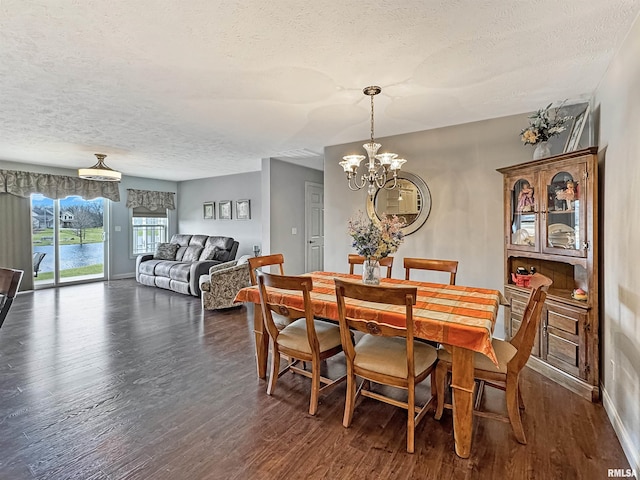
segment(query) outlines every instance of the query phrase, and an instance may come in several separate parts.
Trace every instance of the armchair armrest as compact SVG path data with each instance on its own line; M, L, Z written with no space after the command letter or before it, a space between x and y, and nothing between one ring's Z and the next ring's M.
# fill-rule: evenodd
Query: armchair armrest
M249 269L248 264L243 264L239 265L235 265L228 268L217 270L214 274L210 273L210 281L213 290L213 285L220 285L227 284L240 285L239 289L250 285ZM234 263L233 261L228 263Z
M250 281L249 268L248 264L243 264L216 271L210 278L208 291L203 292L202 299L203 307L208 310L223 308L227 308L235 306L233 302L239 290L250 285Z
M213 274L215 272L235 266L238 262L235 260L227 262L219 263L209 268L209 275Z

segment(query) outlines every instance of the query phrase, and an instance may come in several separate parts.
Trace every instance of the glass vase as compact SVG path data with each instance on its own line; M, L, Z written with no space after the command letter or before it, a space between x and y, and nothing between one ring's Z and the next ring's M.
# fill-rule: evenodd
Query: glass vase
M363 263L363 273L362 275L363 283L367 285L380 285L380 267L379 260L375 258L366 258Z
M550 142L546 141L541 141L543 142L538 143L533 153L533 159L536 160L547 157L551 156L551 146Z

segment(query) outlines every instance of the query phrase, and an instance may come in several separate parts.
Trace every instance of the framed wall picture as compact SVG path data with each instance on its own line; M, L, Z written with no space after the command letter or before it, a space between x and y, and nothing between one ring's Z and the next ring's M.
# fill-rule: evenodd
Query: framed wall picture
M219 212L218 218L221 219L232 219L232 201L227 200L223 200L218 202L218 214Z
M203 218L206 219L214 219L215 217L215 202L206 202L204 203L203 204Z
M578 149L580 141L587 119L589 112L589 106L587 105L583 111L575 116L564 150L565 153L573 151Z
M241 220L247 220L251 218L250 205L250 199L242 199L236 201L236 219Z

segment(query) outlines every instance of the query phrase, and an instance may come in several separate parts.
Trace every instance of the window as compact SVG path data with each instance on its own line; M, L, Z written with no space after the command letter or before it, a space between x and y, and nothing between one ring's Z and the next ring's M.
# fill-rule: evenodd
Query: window
M153 211L143 207L135 207L130 210L132 210L132 254L135 255L149 253L154 253L159 243L167 242L168 222L167 209L160 209Z

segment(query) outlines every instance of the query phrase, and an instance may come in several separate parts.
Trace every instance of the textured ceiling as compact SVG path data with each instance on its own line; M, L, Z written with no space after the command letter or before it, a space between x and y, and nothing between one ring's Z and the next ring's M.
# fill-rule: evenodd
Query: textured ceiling
M593 92L640 10L639 0L488 0L316 1L110 0L0 0L0 159L72 168L92 166L95 152L107 153L106 164L128 175L179 180L259 170L261 157L298 158L298 164L313 162L325 146L368 138L369 103L361 88L372 84L384 87L376 102L376 133L378 137L531 111L558 99L585 99Z

